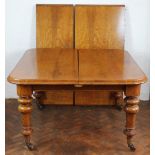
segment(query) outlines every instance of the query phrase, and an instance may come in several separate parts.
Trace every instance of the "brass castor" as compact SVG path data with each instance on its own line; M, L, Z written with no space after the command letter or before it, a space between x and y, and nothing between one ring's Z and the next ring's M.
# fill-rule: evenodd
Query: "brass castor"
M131 151L133 152L137 149L136 148L132 142L132 139L133 137L136 133L134 129L125 129L124 132L125 135L127 135L127 144Z
M136 148L132 143L130 144L128 144L128 146L133 153L136 149Z
M31 151L35 150L36 148L30 141L30 137L25 137L25 143L27 148Z
M35 146L31 143L26 142L28 143L26 143L27 148L31 151L35 150Z

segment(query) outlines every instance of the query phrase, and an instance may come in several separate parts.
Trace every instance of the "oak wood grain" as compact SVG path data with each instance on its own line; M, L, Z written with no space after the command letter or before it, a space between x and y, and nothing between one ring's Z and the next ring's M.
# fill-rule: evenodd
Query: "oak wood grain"
M142 85L139 84L135 85L127 85L125 89L124 94L127 96L140 96L141 86Z
M76 50L70 49L55 49L42 48L38 49L31 49L26 52L9 76L8 79L9 82L17 84L76 84L78 80L77 71L77 54Z
M31 121L32 105L32 93L33 91L31 86L25 85L27 86L23 85L17 85L17 93L19 97L18 100L19 103L18 110L21 114L22 129L22 133L24 137L24 140L26 145L29 149L33 149L34 147L33 143L32 145L30 138L31 139L32 132L33 130L31 126Z
M110 48L123 49L124 47L124 5L90 5L79 5L75 6L75 47L81 49L81 48L94 49L112 49ZM76 96L76 102L74 103L83 104L89 104L93 105L94 104L105 104L113 102L114 104L113 98L109 99L108 95L110 94L105 92L101 91L85 91L85 93L83 92L79 92Z
M42 95L40 99L40 103L44 104L61 105L73 105L73 91L67 90L54 90L50 91L45 91Z
M84 50L79 50L79 84L105 84L103 85L112 84L138 84L146 82L147 79L145 75L138 65L136 63L134 60L127 51L125 52L122 50L94 50L86 49Z
M36 47L39 48L72 48L73 46L73 6L71 5L36 5Z
M78 56L76 50L70 49L33 49L26 52L26 53L17 65L8 78L9 82L17 84L79 84L99 84L103 85L124 84L139 84L144 83L147 79L145 75L139 67L135 62L128 52L124 52L123 50L79 50ZM79 57L79 63L78 61L78 57Z
M125 6L121 5L92 5L79 5L75 6L75 47L81 49L123 49L124 47L124 12Z
M76 6L75 11L75 22L74 24L74 15L73 6L69 5L37 5L37 49L32 49L27 51L15 68L8 77L8 81L17 85L17 92L20 98L19 99L20 105L19 110L23 115L23 133L25 137L25 141L28 148L32 150L33 148L30 142L31 132L31 127L30 114L32 109L31 105L32 97L32 92L40 91L41 92L52 90L55 98L50 98L58 101L57 98L61 99L61 94L67 90L71 96L67 97L67 102L75 99L75 104L84 105L88 105L96 103L98 97L98 103L101 104L108 102L113 105L115 95L110 95L114 91L120 91L120 93L125 92L126 98L126 126L125 133L127 136L128 145L132 151L135 148L131 141L132 137L135 133L135 125L136 113L139 109L138 104L139 101L137 95L140 95L140 85L147 80L146 76L135 62L128 52L124 52L124 6ZM54 90L58 92L57 96L55 96ZM44 104L48 101L45 97ZM46 92L47 97L50 94ZM74 96L70 93L74 93ZM103 100L102 97L106 97ZM74 27L75 29L75 35L74 32ZM75 38L75 44L74 41L74 36Z
M115 103L115 97L114 92L117 92L115 91L108 91L104 90L106 91L96 90L92 91L90 90L84 91L80 90L82 91L75 91L75 105L85 105L83 106L90 105L114 105Z
M55 5L51 4L41 5L40 4L36 6L36 46L39 48L73 48L74 44L74 40L73 35L74 37L73 30L73 6L71 5ZM55 91L53 92L44 92L44 93L41 97L40 103L47 104L51 103L52 104L57 103L72 104L73 100L71 96L72 96L73 92L66 91L66 92ZM60 99L61 97L61 103L60 100L55 97L59 96Z

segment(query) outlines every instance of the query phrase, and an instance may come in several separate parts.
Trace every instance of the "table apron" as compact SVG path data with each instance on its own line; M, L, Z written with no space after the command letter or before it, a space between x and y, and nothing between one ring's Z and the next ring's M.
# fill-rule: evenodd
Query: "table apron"
M124 85L33 85L32 88L33 91L42 91L57 90L73 90L71 91L78 90L108 90L106 91L110 90L108 91L112 90L115 91L113 90L120 91L124 91L126 86Z

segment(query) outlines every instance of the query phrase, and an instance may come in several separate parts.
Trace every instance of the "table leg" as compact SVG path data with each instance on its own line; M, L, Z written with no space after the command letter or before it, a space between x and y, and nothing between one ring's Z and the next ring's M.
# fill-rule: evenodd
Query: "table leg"
M133 85L129 86L126 86L126 88L125 93L126 97L124 101L125 101L125 105L124 109L126 113L126 124L125 128L124 133L127 137L127 141L128 147L129 147L131 151L135 151L136 149L132 142L132 140L134 136L136 133L135 129L136 123L136 115L139 110L139 100L138 96L140 95L140 85Z
M17 87L17 92L19 96L18 103L19 101L19 104L18 109L20 113L21 111L22 117L21 115L22 119L21 118L23 127L22 133L25 139L25 143L29 150L33 150L34 149L34 145L32 144L30 140L31 138L32 131L31 124L31 120L32 104L32 92L31 87L27 86L23 86L19 85Z
M127 141L128 147L132 150L130 151L135 151L136 149L132 142L132 139L135 134L136 134L135 129L136 118L136 114L139 110L139 105L138 107L139 101L138 97L129 96L125 98L125 101L126 105L124 109L126 113L126 127L124 131L124 134L127 135Z

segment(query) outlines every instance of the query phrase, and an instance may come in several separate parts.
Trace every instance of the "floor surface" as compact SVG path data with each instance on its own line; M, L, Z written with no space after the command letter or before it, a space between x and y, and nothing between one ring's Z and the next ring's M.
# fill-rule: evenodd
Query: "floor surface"
M33 131L32 141L37 145L37 150L33 151L28 151L24 144L23 138L20 132L21 130L20 115L17 109L18 104L16 99L7 99L6 102L6 155L132 155L149 155L150 145L150 138L149 115L150 111L149 102L142 102L140 106L140 111L137 117L137 134L134 139L134 144L135 142L137 148L136 152L130 152L127 146L126 142L126 138L122 131L123 131L125 123L125 115L124 111L117 111L114 107L100 106L89 107L69 106L48 106L42 111L38 110L35 104L33 106L32 121L34 133Z

